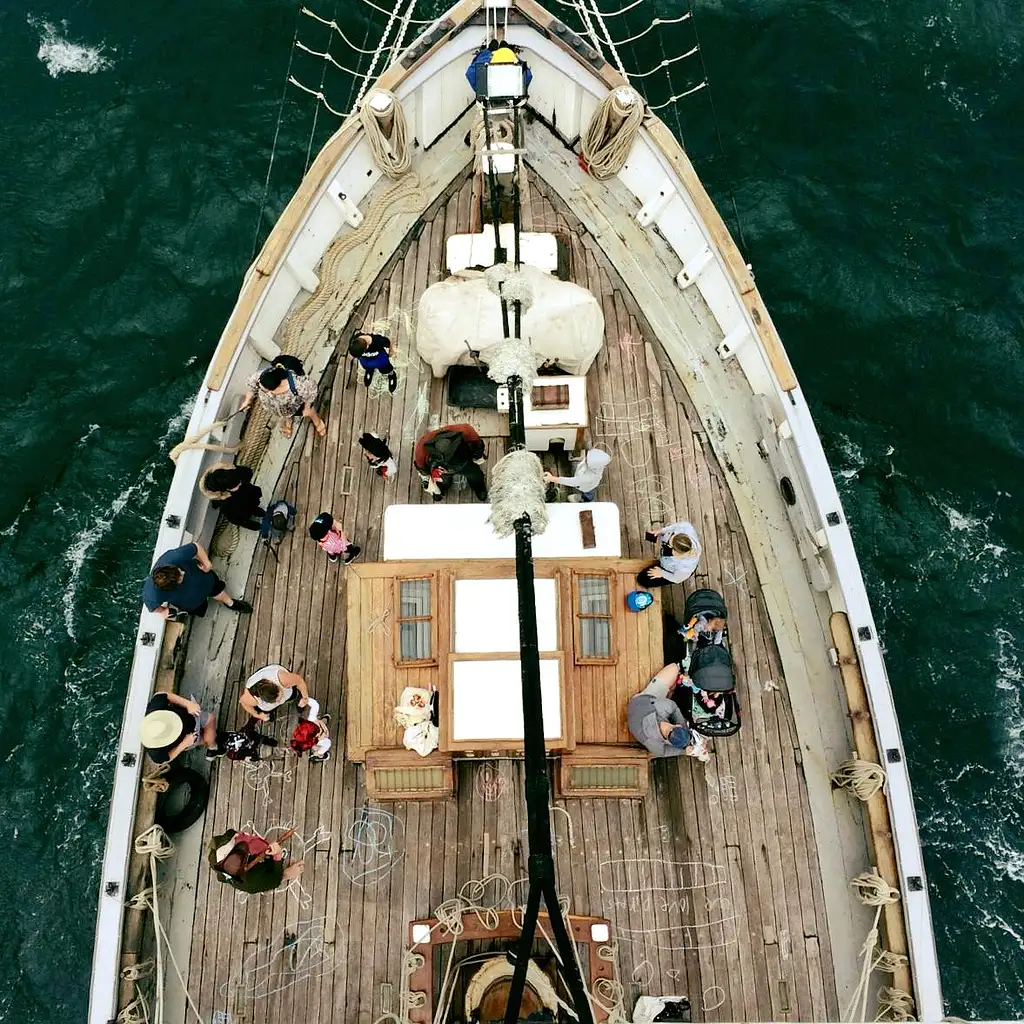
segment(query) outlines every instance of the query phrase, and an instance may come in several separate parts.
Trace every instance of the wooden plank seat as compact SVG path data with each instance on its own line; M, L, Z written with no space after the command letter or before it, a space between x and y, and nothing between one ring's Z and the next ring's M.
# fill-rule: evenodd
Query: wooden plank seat
M649 756L646 750L636 747L591 744L577 747L575 751L560 758L557 775L559 796L564 797L585 798L589 797L608 798L644 799L649 787Z

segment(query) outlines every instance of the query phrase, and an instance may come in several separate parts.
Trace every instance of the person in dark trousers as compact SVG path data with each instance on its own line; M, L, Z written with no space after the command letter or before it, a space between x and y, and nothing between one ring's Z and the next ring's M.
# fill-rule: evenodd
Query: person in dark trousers
M230 829L212 839L208 847L208 860L219 881L247 894L256 894L275 890L284 883L299 877L303 870L303 861L298 861L285 866L285 851L279 843L271 842L256 833L247 833L234 829Z
M203 474L200 483L200 492L211 500L211 505L219 511L227 521L243 528L258 531L261 527L266 513L262 506L262 489L252 483L253 470L248 467L231 465L227 463L218 463Z
M199 743L206 747L206 758L211 761L226 753L225 740L228 734L217 732L214 714L203 711L198 703L171 692L158 692L150 699L140 729L141 741L153 763L161 764L173 760L186 750Z
M431 494L434 501L440 501L451 487L453 477L457 474L464 476L479 501L487 501L487 482L481 467L486 461L486 452L484 442L474 428L468 424L462 423L443 426L422 435L415 446L413 460L414 466L419 474L425 491Z
M389 392L394 393L398 384L397 374L390 360L391 340L382 335L357 331L352 335L349 345L349 354L357 359L364 372L364 385L369 389L374 373L378 371L387 377Z
M168 619L182 613L204 616L211 598L233 611L241 613L252 613L252 605L240 598L233 598L226 590L226 584L214 573L208 554L199 543L191 543L168 551L160 556L143 585L142 599L148 610Z

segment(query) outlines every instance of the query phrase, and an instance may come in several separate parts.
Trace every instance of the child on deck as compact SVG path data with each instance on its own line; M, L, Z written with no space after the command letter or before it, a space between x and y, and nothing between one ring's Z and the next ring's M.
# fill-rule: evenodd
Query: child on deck
M328 556L330 561L335 562L343 555L345 564L351 561L358 555L361 549L351 543L344 533L335 523L332 516L329 512L321 512L308 528L309 536L316 541Z
M359 437L358 442L363 451L362 453L375 473L387 481L393 480L397 469L393 455L385 439L371 432L365 432Z
M364 385L369 389L375 370L387 376L389 392L394 393L398 382L396 372L390 360L391 341L386 336L358 331L352 335L348 350L350 355L357 358L364 371Z

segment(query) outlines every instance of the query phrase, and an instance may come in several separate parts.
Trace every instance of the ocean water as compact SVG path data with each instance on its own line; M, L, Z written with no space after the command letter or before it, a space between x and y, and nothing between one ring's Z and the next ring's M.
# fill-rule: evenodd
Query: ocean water
M685 51L699 29L701 54L638 81L655 103L708 77L712 85L664 111L736 232L801 378L837 476L882 632L915 786L949 1013L987 1019L1024 1016L1024 629L1020 586L1024 549L1019 503L1024 449L1021 342L1024 151L1019 143L1024 8L994 0L873 3L868 0L700 0L692 20L622 50L628 71L645 71ZM296 89L282 90L296 28L296 8L281 0L123 4L100 0L59 4L0 0L2 51L0 303L7 396L0 496L0 635L4 698L0 703L0 839L7 858L2 911L0 1019L44 1024L85 1015L98 874L115 746L143 577L172 467L165 454L177 440L252 251L336 120ZM354 0L315 8L341 24L356 47L372 49L382 17ZM675 1L652 0L609 25L618 39L687 10ZM323 88L338 109L347 105L351 81L333 69ZM300 54L292 70L313 89L320 85L320 63ZM325 32L303 19L300 39L320 50ZM364 69L369 56L333 51Z

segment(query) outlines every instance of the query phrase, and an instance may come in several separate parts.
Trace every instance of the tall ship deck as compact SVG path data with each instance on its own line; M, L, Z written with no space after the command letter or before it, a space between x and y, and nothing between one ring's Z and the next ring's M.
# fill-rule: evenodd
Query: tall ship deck
M925 878L903 751L877 636L845 518L800 387L753 281L677 139L648 111L622 169L600 181L579 164L580 138L603 97L628 83L579 36L529 0L494 7L463 0L402 49L363 100L386 90L408 121L410 169L392 178L382 173L359 115L349 117L314 162L249 273L196 401L154 553L200 539L231 591L254 609L169 623L143 608L118 757L98 917L90 1021L155 1019L214 1023L493 1020L477 972L503 960L521 926L530 854L523 740L485 731L513 650L474 637L504 623L517 566L509 548L475 538L481 503L468 485L434 503L412 464L418 438L448 424L469 424L483 440L488 479L515 440L504 410L468 403L452 372L437 374L419 352L427 290L461 275L458 239L486 237L494 179L480 169L480 112L464 70L491 35L514 43L534 74L524 106L515 181L518 229L551 255L548 277L586 290L603 322L599 348L581 378L582 416L534 447L546 472L570 476L572 453L597 448L612 456L594 503L565 502L565 489L549 491L549 531L533 538L541 657L558 681L545 714L555 877L595 1021L647 1021L644 997L685 1001L684 1018L709 1021L846 1020L876 1015L939 1019L942 1007ZM178 759L210 780L206 807L192 827L153 841L160 785L138 736L152 692L173 690L215 712L220 730L239 730L247 718L238 701L244 682L265 665L281 665L303 676L330 722L332 758L315 764L289 750L294 714L259 727L279 743L253 762L208 761L196 750ZM666 662L667 635L698 588L724 596L743 727L711 742L711 758L649 757L628 731L626 704ZM275 546L222 521L197 486L202 473L225 458L252 467L265 499L282 498L298 508L296 528ZM304 873L269 893L248 895L218 881L207 860L209 843L230 827L283 839ZM281 351L298 356L314 381L324 437L304 418L288 439L260 411L233 417L250 378ZM645 532L680 520L694 524L702 545L698 569L685 583L658 588L646 612L626 608L635 574L657 555ZM405 748L393 713L407 685L438 688L438 748L425 758ZM532 951L530 992L563 1021L575 1016L545 916ZM391 338L397 386L366 385L348 340L361 329ZM601 658L584 651L580 579L605 579L609 648ZM327 560L304 526L327 509L361 551L351 563ZM428 586L428 649L409 659L405 582ZM861 802L831 777L851 756L882 771L886 786ZM386 483L370 469L356 441L367 430L387 439L398 469ZM861 987L864 940L875 925L893 966ZM875 872L889 894L883 906L865 906L851 880ZM158 877L159 893L133 902Z

